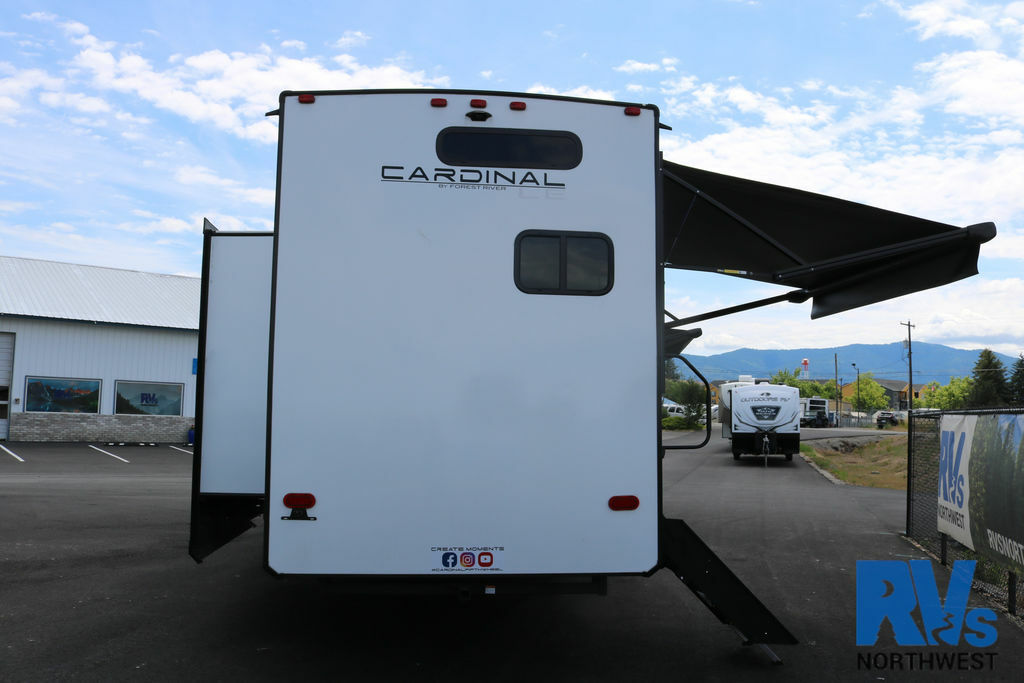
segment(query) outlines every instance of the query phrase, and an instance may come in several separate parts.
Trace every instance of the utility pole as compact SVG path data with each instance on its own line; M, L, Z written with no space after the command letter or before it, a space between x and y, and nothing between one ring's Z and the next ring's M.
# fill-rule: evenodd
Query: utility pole
M857 402L856 400L858 414L857 421L857 426L861 428L861 422L860 415L861 409L860 386L860 381L859 377L860 373L860 369L858 368L856 363L850 363L855 368L856 372L857 380L856 378L857 386Z
M838 370L838 354L834 352L834 363L835 381L836 397L835 420L835 427L839 426L841 399L841 393L839 385Z
M913 403L912 345L911 329L915 327L909 320L905 323L901 321L900 324L907 327L908 387L907 395L908 401L907 425L908 429L907 452L907 501L906 524L906 533L909 538L911 531L911 508L913 500L913 453L914 431L913 415L912 411Z

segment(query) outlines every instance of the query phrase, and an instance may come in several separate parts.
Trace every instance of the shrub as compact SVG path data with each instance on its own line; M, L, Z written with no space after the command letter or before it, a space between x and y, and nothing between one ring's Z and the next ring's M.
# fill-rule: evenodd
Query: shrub
M662 419L662 428L668 430L681 430L689 428L690 426L685 418L674 416Z

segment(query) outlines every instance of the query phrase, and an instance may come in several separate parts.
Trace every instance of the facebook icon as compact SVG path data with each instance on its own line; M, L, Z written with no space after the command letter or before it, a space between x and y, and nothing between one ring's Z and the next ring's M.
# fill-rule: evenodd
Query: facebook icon
M443 567L448 568L452 568L456 567L457 563L457 557L456 553L452 552L445 552L442 556L442 563Z

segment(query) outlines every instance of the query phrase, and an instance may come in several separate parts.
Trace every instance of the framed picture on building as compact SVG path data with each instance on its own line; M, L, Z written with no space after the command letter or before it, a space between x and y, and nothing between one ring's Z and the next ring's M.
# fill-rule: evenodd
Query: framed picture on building
M170 383L127 381L117 380L115 384L115 414L160 415L182 416L182 400L184 385L179 383Z
M54 378L26 376L25 412L54 412L99 414L101 380L94 379Z

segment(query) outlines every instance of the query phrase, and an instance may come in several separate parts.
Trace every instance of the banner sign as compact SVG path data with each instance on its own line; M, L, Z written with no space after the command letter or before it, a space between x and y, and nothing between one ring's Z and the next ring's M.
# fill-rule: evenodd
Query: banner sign
M984 556L1018 573L1024 572L1024 438L1024 415L993 414L989 415L943 415L941 419L937 525L939 530Z
M978 415L943 415L941 419L938 498L938 531L946 534L971 549L975 548L971 535L970 520L970 495L969 464L974 431Z
M182 412L182 401L183 385L174 383L157 383L122 381L116 381L115 386L115 414L139 414L180 416Z
M99 413L100 380L35 377L26 377L25 412L48 412Z

